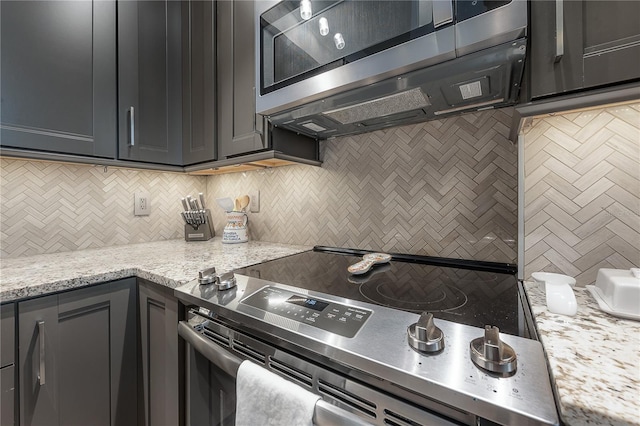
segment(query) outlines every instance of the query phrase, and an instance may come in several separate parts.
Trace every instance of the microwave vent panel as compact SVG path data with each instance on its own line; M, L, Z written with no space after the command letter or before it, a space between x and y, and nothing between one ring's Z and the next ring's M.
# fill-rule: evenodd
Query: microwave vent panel
M312 122L310 122L308 123L300 124L304 127L314 132L320 132L325 131L328 129Z
M480 96L482 96L482 92L481 85L480 81L475 81L475 82L464 84L459 86L460 91L461 93L462 99L466 100Z
M410 90L357 104L346 107L325 112L323 114L342 124L351 124L366 121L375 118L388 116L408 111L415 110L427 107L431 105L427 97L419 87Z

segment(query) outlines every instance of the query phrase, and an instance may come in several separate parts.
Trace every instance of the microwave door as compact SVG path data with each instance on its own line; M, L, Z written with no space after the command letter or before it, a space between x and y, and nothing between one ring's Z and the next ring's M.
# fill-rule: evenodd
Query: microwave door
M285 1L277 3L270 8L263 4L256 9L258 30L257 43L256 101L258 112L266 115L304 104L341 91L378 81L388 77L453 58L455 41L453 31L446 23L452 21L452 1L423 1L378 1L374 2L352 1L312 1L313 13L309 19L302 19L300 12L300 2Z
M282 1L262 14L260 19L262 75L261 94L300 80L309 75L317 74L387 49L434 30L434 5L431 0L381 1L372 2L335 0L331 1L304 0L299 1ZM443 21L441 2L436 2L440 8L437 12L439 21ZM303 6L308 9L306 16Z

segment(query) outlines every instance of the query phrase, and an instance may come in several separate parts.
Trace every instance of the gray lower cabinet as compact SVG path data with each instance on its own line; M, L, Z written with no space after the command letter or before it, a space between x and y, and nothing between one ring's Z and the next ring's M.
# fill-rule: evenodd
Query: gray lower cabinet
M640 2L623 0L597 1L556 1L532 1L530 22L531 48L528 60L531 86L529 90L532 98L541 97L595 87L608 85L640 78L640 18Z
M218 84L217 94L220 107L217 113L218 121L218 160L236 155L268 148L268 141L260 135L263 125L261 117L255 113L255 55L254 0L232 0L217 2L217 21L216 28Z
M118 159L123 160L131 160L161 164L182 165L182 73L181 32L181 2L167 0L149 1L120 0L118 4L117 17L118 77Z
M4 426L15 425L15 366L11 365L0 369L0 425Z
M183 357L184 347L179 341L177 330L180 306L177 299L173 295L173 290L138 278L139 305L141 378L139 420L138 424L154 426L167 425L177 425L181 423L183 407L182 398L183 379L180 367Z
M115 37L116 1L0 1L0 77L1 97L0 120L0 145L4 147L111 158L115 158L116 122L116 46Z
M14 364L15 356L15 303L0 304L0 426L14 425L16 420L15 413L15 368Z
M18 304L18 328L20 384L20 425L112 425L135 424L137 413L136 300L135 279L130 278L72 291L26 300Z

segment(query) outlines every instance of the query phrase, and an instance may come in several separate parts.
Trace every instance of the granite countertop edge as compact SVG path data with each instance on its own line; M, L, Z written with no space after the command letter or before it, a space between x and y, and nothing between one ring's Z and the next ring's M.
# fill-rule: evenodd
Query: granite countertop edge
M616 317L601 311L596 301L585 288L577 287L573 290L578 304L578 313L574 316L566 316L549 312L546 306L545 292L535 282L525 281L524 285L535 320L537 331L547 359L559 412L563 422L568 425L640 425L640 405L637 400L640 393L640 322Z
M222 244L220 237L204 242L188 243L183 240L172 240L116 246L101 248L0 260L0 303L12 302L131 277L141 278L169 288L175 288L197 278L197 271L215 266L219 273L311 250L313 246L294 245L256 241L240 244Z

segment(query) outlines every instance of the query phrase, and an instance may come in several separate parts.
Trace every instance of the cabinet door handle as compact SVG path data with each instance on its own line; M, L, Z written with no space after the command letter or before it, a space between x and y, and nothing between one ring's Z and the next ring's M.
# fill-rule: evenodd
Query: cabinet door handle
M564 54L564 24L563 20L564 14L564 9L563 0L556 0L555 4L556 6L556 53L554 63L558 63L562 58Z
M129 145L134 147L135 143L135 111L133 106L132 105L129 109L130 120L129 123Z
M40 344L39 357L39 371L38 378L40 386L45 385L45 322L43 321L37 321Z

